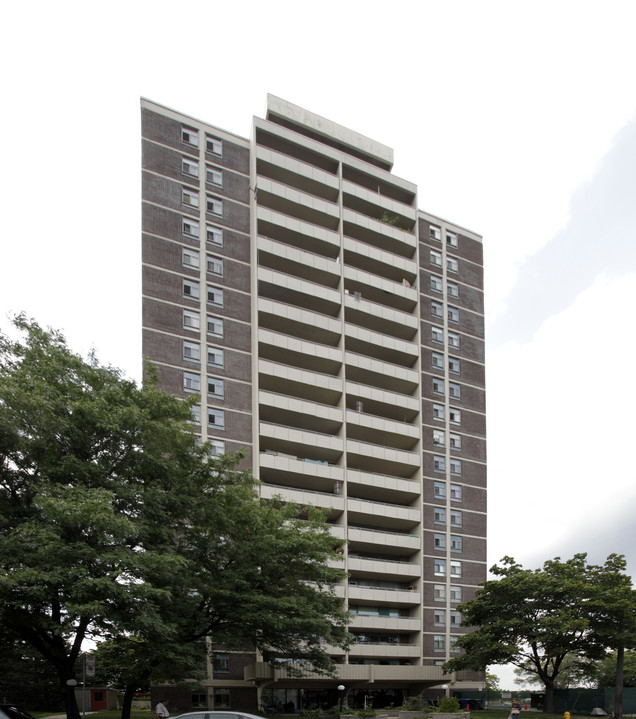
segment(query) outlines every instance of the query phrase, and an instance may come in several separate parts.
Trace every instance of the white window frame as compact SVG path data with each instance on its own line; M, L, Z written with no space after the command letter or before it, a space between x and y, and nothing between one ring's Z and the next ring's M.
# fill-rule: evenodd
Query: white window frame
M216 276L223 277L224 271L224 262L222 258L215 256L211 255L207 255L207 272Z
M207 377L207 392L208 396L217 398L222 399L224 398L224 380L220 378L216 377Z
M434 523L441 525L446 525L446 509L442 507L434 507Z
M446 230L446 239L448 246L452 247L457 248L458 244L458 237L456 233Z
M432 352L431 358L432 362L432 367L442 370L444 369L444 355L440 353L436 352Z
M225 453L225 442L222 440L211 439L210 442L210 448L212 456L219 456Z
M219 216L223 216L223 201L219 198L207 195L206 198L206 213L213 214Z
M457 510L451 509L450 512L450 527L462 527L463 522L462 518L462 514L461 510Z
M187 310L183 310L183 325L184 329L200 330L200 316L198 313Z
M189 268L198 269L200 266L200 255L198 251L189 248L183 247L182 250L182 265Z
M433 406L433 418L444 421L445 417L445 407L442 405L434 403Z
M200 361L201 356L200 351L200 347L199 343L189 342L191 341L183 340L183 359L190 361Z
M448 306L447 311L449 323L450 322L457 324L459 323L459 308L452 306Z
M447 269L449 272L458 273L458 262L457 258L451 257L447 257Z
M462 462L458 459L451 458L449 461L451 475L458 476L462 476Z
M442 533L434 533L434 548L440 550L446 550L446 535Z
M198 161L186 156L182 156L182 173L192 177L198 177L199 166Z
M434 609L434 625L439 626L446 626L446 611L443 609Z
M445 381L441 378L437 377L433 377L432 384L432 390L434 394L439 395L445 395Z
M433 650L437 652L438 651L446 651L446 641L444 635L433 635Z
M458 298L459 296L459 285L453 282L447 281L447 293L449 297Z
M446 486L445 482L434 481L434 497L438 499L442 499L446 497Z
M223 186L223 172L218 168L207 165L206 168L206 183L208 183L221 187Z
M443 305L440 303L435 301L431 301L431 312L432 316L439 318L443 318Z
M462 587L455 585L450 585L450 602L462 603Z
M460 359L453 357L449 357L448 364L449 368L449 372L455 374L460 374Z
M462 502L462 488L460 485L450 484L450 497L451 501Z
M462 619L461 613L455 610L450 612L450 627L460 627Z
M448 335L448 342L449 346L455 348L459 348L460 344L459 334L452 332L448 332L447 337Z
M459 384L451 382L449 382L449 397L456 400L461 400L461 388Z
M201 379L200 374L191 372L184 371L183 376L184 391L189 392L199 392L201 387Z
M200 290L199 283L195 281L183 278L183 297L190 299L200 299Z
M223 337L224 329L224 324L223 319L214 316L208 315L206 319L207 325L207 333L219 337Z
M200 234L200 225L198 221L194 219L188 217L182 216L182 234L187 237L199 238Z
M444 456L434 455L433 460L434 471L437 472L444 473L446 470L446 461Z
M186 126L182 126L181 131L181 138L183 143L195 147L199 147L199 133L196 129Z
M450 577L462 577L462 565L461 561L455 560L450 560Z
M461 424L461 411L458 409L453 407L449 407L449 422L456 424Z
M462 552L462 537L458 535L451 535L450 540L450 547L451 551L458 552Z
M439 430L433 429L433 445L437 447L445 447L445 433L443 430Z
M431 292L443 293L443 283L442 278L436 275L430 275Z
M210 225L206 225L206 241L217 246L222 247L223 245L223 229Z
M210 152L215 155L222 156L222 141L218 138L208 135L206 135L206 151Z
M196 405L191 408L192 414L192 419L191 421L195 424L200 425L201 423L201 407L198 405Z
M437 267L442 267L443 263L442 262L442 254L439 252L434 250L430 250L430 264Z
M443 345L444 340L444 336L443 329L432 325L431 330L431 337L432 341Z
M212 285L207 285L207 303L211 304L218 307L224 307L224 293L223 289Z
M446 601L446 586L442 584L434 584L434 601Z
M200 207L199 194L198 189L183 186L182 191L182 203L187 206L197 209Z
M442 233L441 232L441 227L430 224L429 227L429 237L434 240L441 242Z
M217 429L225 429L225 411L221 409L209 407L207 411L208 411L208 426Z
M449 448L456 450L461 450L462 446L462 440L460 435L450 433L449 438Z
M434 558L433 563L434 561L434 576L446 576L446 560L442 558Z
M224 367L224 350L218 348L212 347L208 347L207 352L207 364L211 366L222 368Z

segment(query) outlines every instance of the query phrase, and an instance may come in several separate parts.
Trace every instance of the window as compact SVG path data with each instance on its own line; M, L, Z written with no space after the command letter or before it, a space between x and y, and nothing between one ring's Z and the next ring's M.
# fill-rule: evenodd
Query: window
M431 275L430 280L431 286L431 291L436 292L442 293L443 289L442 281L441 277L435 275Z
M207 333L215 335L221 337L223 336L224 327L223 326L223 320L220 318L207 315Z
M199 256L199 252L188 248L182 248L182 262L183 266L193 268L199 268L200 264Z
M222 155L222 142L220 139L212 137L208 135L206 138L206 147L207 151L217 155Z
M459 309L455 307L450 306L446 309L448 309L448 318L449 322L458 323L459 321Z
M208 425L213 426L218 429L224 429L224 410L209 408L208 411Z
M449 444L451 449L461 450L461 435L451 434L449 436Z
M224 366L224 354L223 350L216 348L208 348L208 364L213 366L222 367Z
M450 522L451 526L456 527L462 527L462 515L461 511L457 510L450 510Z
M460 345L459 336L458 334L450 332L448 332L448 340L449 346L456 348L459 348Z
M433 404L433 419L445 420L445 409L443 405Z
M449 371L452 373L459 374L460 372L460 360L456 358L450 357L449 360Z
M461 476L462 472L462 468L461 461L456 459L450 459L450 471L452 475Z
M230 690L225 688L217 688L219 687L213 689L214 693L213 704L214 709L230 708L231 704L230 699Z
M446 614L445 610L438 609L440 610L434 610L434 624L438 626L446 626Z
M453 627L459 627L461 624L461 613L457 611L451 611L450 614L450 626Z
M200 229L200 225L197 221L183 216L182 221L182 229L183 235L188 237L199 238Z
M434 459L434 471L439 472L445 472L445 458L441 456L434 456L433 461Z
M197 161L187 157L182 157L182 171L183 173L194 177L198 177L198 170L199 166Z
M431 329L432 335L432 341L438 343L443 344L444 340L443 331L441 328L433 326Z
M182 196L182 201L184 205L195 208L199 208L199 197L198 190L190 188L183 187Z
M433 378L432 385L433 383L433 393L443 395L445 391L445 384L443 379L437 378Z
M462 577L462 566L460 561L450 561L450 575L454 577Z
M435 266L441 267L442 265L442 257L441 253L438 252L433 250L430 250L430 263Z
M444 366L444 359L443 355L439 353L433 352L432 355L432 366L439 369L443 370Z
M222 379L212 377L208 377L207 383L208 385L208 395L221 399L224 397L224 383Z
M438 576L446 576L446 561L443 559L434 558L434 574Z
M445 637L444 635L433 635L433 645L434 651L445 651L446 646Z
M451 551L458 552L462 552L462 537L455 535L451 535L450 541L450 545Z
M200 295L199 284L200 283L189 280L183 279L183 296L192 299L198 299Z
M211 452L213 456L219 456L225 453L225 442L220 440L210 440L210 446Z
M221 199L209 196L207 196L206 201L206 208L207 212L213 214L221 216L223 215L223 203Z
M214 184L222 187L223 181L223 175L220 169L207 166L206 169L206 182Z
M184 341L183 346L183 353L184 359L198 361L200 360L200 344L187 341Z
M447 282L447 292L449 297L452 297L457 298L459 295L459 289L457 284L451 281Z
M441 318L443 317L443 305L437 302L433 301L431 303L431 314L436 317Z
M446 484L443 482L434 481L434 496L437 498L446 498Z
M448 245L455 248L458 246L458 238L456 233L451 232L447 230L446 233L446 240Z
M207 225L206 228L206 240L210 243L219 246L223 246L223 231L219 228Z
M435 584L434 587L434 599L437 601L444 601L446 598L446 585L439 585Z
M184 372L184 389L187 391L197 392L200 391L201 384L200 383L200 375L195 373L188 372Z
M450 422L457 424L461 424L461 414L460 410L451 407L450 409L449 407L449 416Z
M448 271L456 273L458 272L458 262L457 258L447 257L447 267Z
M207 272L222 277L224 268L223 259L215 256L207 255Z
M187 310L183 310L183 328L198 330L200 327L200 317L198 313L192 312Z
M452 585L450 587L450 598L451 602L462 602L462 589L460 586Z
M441 241L441 228L437 226L433 225L429 225L429 234L430 238L435 240L437 241Z
M450 497L452 501L462 501L462 487L458 485L451 484L450 489Z
M436 446L443 447L445 444L445 435L444 431L438 430L433 430L433 444Z
M435 549L446 549L446 537L444 534L436 533L434 536L434 545Z
M191 408L192 414L192 419L191 421L195 424L200 425L201 423L201 407L197 405Z
M446 509L439 507L434 507L434 522L437 524L441 524L446 525Z
M182 125L181 134L182 142L193 146L197 148L199 143L198 134L198 130L193 129Z
M459 385L458 384L449 382L449 394L451 398L456 399L460 399L461 397L461 390Z
M457 640L460 638L456 635L452 635L451 637L450 635L450 651L455 653L461 651L459 646L457 646Z
M191 704L192 708L204 708L208 706L208 701L206 692L202 691L197 691L191 693Z
M207 286L207 301L210 303L223 308L223 290L220 288L211 286Z

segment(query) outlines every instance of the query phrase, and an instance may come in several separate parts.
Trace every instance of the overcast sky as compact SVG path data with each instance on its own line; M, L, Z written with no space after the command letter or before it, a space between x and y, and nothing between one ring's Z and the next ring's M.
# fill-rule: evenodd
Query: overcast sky
M95 347L101 360L118 366L137 379L140 374L140 95L247 137L253 115L263 116L268 91L395 148L395 173L418 184L420 208L484 235L486 268L489 464L489 563L509 554L528 567L586 550L599 563L611 552L625 553L635 575L636 482L628 451L633 442L636 393L634 312L636 293L636 3L629 1L433 1L214 2L188 1L60 2L4 3L1 21L3 167L0 322L6 329L6 313L22 311L65 332L72 346L83 352Z

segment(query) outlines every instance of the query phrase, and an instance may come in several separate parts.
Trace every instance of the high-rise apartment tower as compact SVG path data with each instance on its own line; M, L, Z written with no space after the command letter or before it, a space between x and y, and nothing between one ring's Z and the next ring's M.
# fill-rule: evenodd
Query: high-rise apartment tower
M418 209L417 186L392 174L392 149L281 99L269 95L266 119L255 118L249 140L142 99L143 171L143 352L158 368L162 387L174 394L199 396L195 420L218 453L246 449L264 499L276 495L327 509L333 535L341 538L348 581L338 588L352 615L350 629L357 639L349 652L336 654L337 676L292 678L248 655L217 652L204 689L177 701L184 709L199 706L248 710L271 703L288 707L334 705L343 687L350 705L400 703L403 695L480 688L480 674L442 675L441 664L455 653L454 641L463 631L457 609L486 577L486 470L483 269L481 236Z

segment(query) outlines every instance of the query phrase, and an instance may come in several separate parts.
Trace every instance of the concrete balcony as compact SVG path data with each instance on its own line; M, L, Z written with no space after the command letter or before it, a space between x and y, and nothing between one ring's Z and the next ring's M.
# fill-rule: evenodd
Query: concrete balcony
M355 643L350 649L349 656L361 657L404 658L420 658L422 649L420 644L411 644L399 643L401 644L385 643L374 644L368 643Z
M372 550L385 555L403 553L414 553L420 550L421 544L421 538L412 534L405 534L365 528L349 527L348 532L348 539L351 547L354 544L367 551Z
M346 416L348 438L392 448L413 451L419 446L420 438L420 429L419 424L410 424L354 411L348 409Z
M342 496L314 491L295 489L278 485L261 484L260 489L260 496L264 499L272 499L275 497L281 497L285 502L292 503L302 506L313 506L322 508L329 511L329 516L334 518L340 515L344 510L344 499Z
M353 267L379 277L383 277L392 282L403 284L405 279L412 288L417 284L419 268L414 260L388 252L376 246L345 236L343 241L344 261L345 267Z
M415 257L417 246L417 238L415 234L390 225L348 208L343 208L344 234L355 239L411 260Z
M284 334L261 328L258 332L259 352L259 357L287 364L291 366L306 369L310 369L335 376L340 372L342 366L343 354L340 349L313 342L300 339Z
M396 476L409 477L419 471L421 463L421 452L411 452L392 448L379 446L355 440L348 439L346 448L347 452L347 467L364 471L375 471L379 473Z
M419 362L420 350L418 343L410 342L383 334L357 325L345 323L345 346L348 351L411 369L416 368Z
M394 606L419 606L421 602L421 595L419 591L404 591L396 590L376 589L364 586L353 586L349 585L348 592L349 602L362 603L366 602L379 605Z
M380 577L384 579L398 581L406 581L411 580L414 585L420 578L422 573L422 568L420 564L414 562L400 561L391 561L351 556L350 553L347 563L347 567L349 571L361 577Z
M350 295L344 294L345 319L349 323L411 342L416 338L419 327L419 318L414 314L406 313L366 299L361 296Z
M401 228L411 232L415 226L417 215L416 208L394 200L387 196L370 190L352 182L346 180L342 182L343 205L376 220L383 216L388 217Z
M323 461L332 464L337 464L344 450L344 440L339 437L306 430L300 430L288 426L259 422L260 447L264 450L274 451L294 457L301 457Z
M377 388L407 395L413 395L420 387L420 377L419 372L397 365L348 351L345 354L345 359L347 380L361 384L372 386Z
M347 469L347 483L349 496L379 501L393 502L405 505L409 505L421 498L421 484L419 478L413 479L408 479L352 469Z
M345 387L347 398L347 408L362 412L367 412L371 414L405 422L411 422L415 421L420 411L420 400L415 397L363 384L347 381Z
M422 629L422 621L418 618L376 616L354 615L351 620L349 626L349 630L362 629L369 630L374 632L379 631L398 632L402 633L415 632L420 632Z
M340 235L336 232L313 224L302 219L294 218L282 213L263 207L259 205L256 210L258 234L313 253L325 256L333 260L340 256Z
M342 328L341 321L329 315L318 312L313 309L304 309L295 305L260 297L257 301L259 326L268 329L287 335L334 347L338 346L341 340Z
M342 409L325 404L301 399L286 395L265 391L260 391L258 400L259 404L259 416L261 420L272 423L286 425L332 435L338 434L343 423L343 413Z
M332 317L339 317L341 305L341 296L340 292L315 283L264 267L259 267L257 273L259 287L258 292L259 298L265 297L271 300L278 301L305 309L313 310Z
M334 405L338 402L343 390L343 384L341 379L332 375L295 367L261 358L258 365L259 373L259 387L270 391L290 394L302 398L327 402Z
M270 452L261 452L259 456L259 478L269 483L282 485L296 489L304 489L308 488L324 493L331 493L335 494L341 490L344 476L344 468L339 466L324 464L315 460Z
M258 247L258 264L320 285L332 288L337 288L340 282L341 270L341 265L334 260L311 252L301 250L271 239L259 236L257 241Z
M259 176L257 180L258 191L257 198L258 205L266 207L274 211L321 226L327 229L336 230L339 225L339 209L337 204L326 201L318 197L265 177Z
M414 507L406 507L399 505L352 498L348 498L347 502L348 516L348 522L356 524L367 524L384 530L402 532L412 531L416 535L419 531L422 516L421 509Z
M418 297L418 291L410 286L353 267L345 265L343 269L346 290L351 294L359 292L361 296L371 301L409 313L416 312Z

